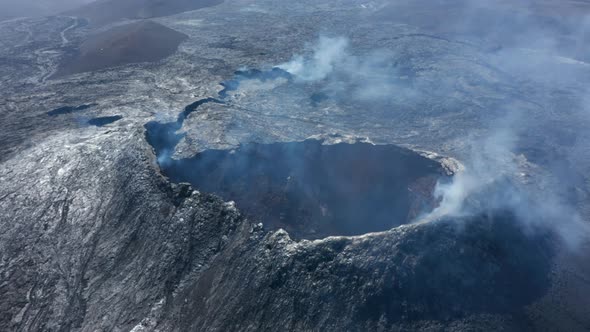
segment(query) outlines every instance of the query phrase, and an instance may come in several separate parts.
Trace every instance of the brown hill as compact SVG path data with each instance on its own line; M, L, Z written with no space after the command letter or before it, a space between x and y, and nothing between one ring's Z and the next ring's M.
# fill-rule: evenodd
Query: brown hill
M217 5L223 2L223 0L99 0L67 13L69 15L78 16L86 18L95 26L102 25L117 21L125 18L132 19L160 17Z
M132 63L151 62L163 59L175 53L178 47L188 36L179 32L152 21L142 21L115 27L109 30L91 36L81 44L75 54L63 61L56 75L61 76L77 73L93 71Z

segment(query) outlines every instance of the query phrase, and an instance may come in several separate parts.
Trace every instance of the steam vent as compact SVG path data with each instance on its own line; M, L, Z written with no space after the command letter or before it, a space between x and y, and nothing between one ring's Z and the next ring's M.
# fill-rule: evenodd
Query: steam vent
M319 140L309 140L302 142L263 144L246 144L234 150L210 150L200 153L193 158L180 160L169 159L161 169L174 182L188 182L201 191L217 194L227 201L233 200L244 214L255 221L260 221L269 229L285 229L295 239L313 239L336 235L356 235L387 230L410 221L420 213L433 208L432 191L436 182L444 173L440 164L409 150L390 145L376 145L365 143L325 145Z

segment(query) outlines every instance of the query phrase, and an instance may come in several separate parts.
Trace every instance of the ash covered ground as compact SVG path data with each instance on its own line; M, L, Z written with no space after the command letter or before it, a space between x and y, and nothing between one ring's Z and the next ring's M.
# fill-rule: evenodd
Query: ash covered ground
M41 14L68 11L47 18L31 12L27 18L16 7L0 21L0 328L4 331L449 331L590 331L589 189L590 55L588 48L590 3L585 1L384 1L260 1L238 0L190 2L178 0L167 6L154 1L122 1L110 9L108 0L76 9L68 2Z

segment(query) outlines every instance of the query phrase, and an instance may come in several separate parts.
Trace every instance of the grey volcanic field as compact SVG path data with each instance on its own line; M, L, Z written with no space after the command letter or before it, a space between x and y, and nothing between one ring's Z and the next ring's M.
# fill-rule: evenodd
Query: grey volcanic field
M590 1L496 1L278 0L172 1L100 0L92 3L68 1L47 5L11 2L0 5L0 86L0 331L590 331L590 297L590 103Z

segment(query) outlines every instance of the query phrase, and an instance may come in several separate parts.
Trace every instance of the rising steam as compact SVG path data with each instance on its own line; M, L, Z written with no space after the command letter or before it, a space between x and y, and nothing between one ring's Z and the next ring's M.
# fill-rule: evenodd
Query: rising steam
M400 83L396 68L392 65L391 54L382 50L359 56L351 53L349 40L344 37L336 37L320 36L316 43L309 47L312 53L308 56L296 55L288 62L278 65L277 67L293 75L298 83L310 83L321 81L324 85L323 92L335 99L350 98L360 101L388 100L395 95L408 94L407 88Z
M306 59L303 55L296 55L292 60L286 63L279 65L278 68L285 70L302 81L316 81L325 79L334 71L336 67L342 67L349 58L348 49L348 40L342 37L330 38L322 35L313 47L313 53L311 57Z

